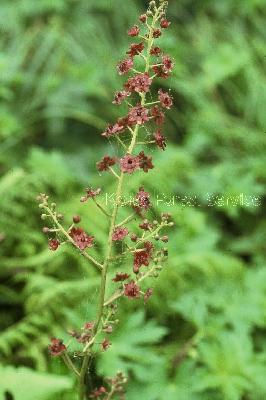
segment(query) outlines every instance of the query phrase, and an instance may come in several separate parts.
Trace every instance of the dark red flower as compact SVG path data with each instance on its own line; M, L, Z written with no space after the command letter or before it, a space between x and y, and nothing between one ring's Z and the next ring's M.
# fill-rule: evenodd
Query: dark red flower
M98 162L97 163L97 168L100 172L103 171L107 171L109 168L109 166L112 166L116 164L116 158L107 156L105 156Z
M56 239L50 239L48 242L49 248L50 250L55 251L56 251L60 244L60 242Z
M105 387L101 386L100 388L93 390L93 392L91 393L89 397L93 399L97 399L103 394L107 393L107 391Z
M148 288L144 294L144 300L145 304L146 304L148 300L151 296L153 292L153 289L152 288Z
M66 347L61 339L53 338L51 339L51 343L48 347L49 351L52 356L60 356L66 349Z
M111 345L111 343L106 337L101 344L103 352L104 351L106 351Z
M136 44L132 44L130 45L130 49L131 50L127 51L127 54L131 57L133 57L139 54L143 51L145 47L143 43L141 42Z
M164 72L168 74L171 73L174 67L174 63L172 59L167 55L163 55L165 56L162 56L162 62L163 66L162 67Z
M129 298L139 298L140 294L140 289L138 285L133 281L132 281L129 283L124 285L124 295L128 297Z
M166 79L167 78L170 76L170 73L165 71L163 67L163 66L156 65L152 67L152 68L154 72L157 76L157 77Z
M142 229L147 231L151 229L149 228L152 228L152 226L151 222L150 224L148 220L144 220L143 222L139 224L139 227Z
M83 327L84 330L92 330L94 327L94 322L92 321L88 322L86 322Z
M169 22L166 18L162 18L160 22L160 24L161 28L165 29L168 28L171 23L172 22Z
M148 266L150 262L151 256L152 256L153 246L151 242L145 242L144 245L144 249L138 250L134 252L134 264L133 269L134 273L138 273L141 266Z
M107 137L113 136L120 133L124 130L123 126L122 126L117 123L116 123L113 125L109 124L106 129L102 134L102 136Z
M147 210L150 206L150 194L147 192L145 192L143 187L140 187L138 192L135 197L137 202L137 206L142 209Z
M87 233L81 228L72 227L69 233L69 234L71 238L72 238L76 245L80 250L83 250L87 248L88 247L92 247L94 243L94 237L92 236L87 235Z
M140 93L147 93L150 89L151 83L152 85L152 80L149 75L148 73L139 73L133 77L128 79L124 86L127 91L132 92L134 91Z
M163 91L161 88L158 92L159 96L159 100L163 108L171 109L170 108L172 107L173 103L173 97L167 92L163 92Z
M134 63L132 58L127 58L129 59L122 60L117 66L117 68L119 75L123 75L129 72L132 67L133 67Z
M149 169L153 169L154 167L154 165L152 163L152 157L146 156L143 151L141 151L138 156L139 162L139 167L146 173L147 173Z
M116 273L116 276L111 280L114 282L120 282L125 280L129 278L130 274L129 276L127 273Z
M112 236L112 240L115 241L120 241L124 239L128 234L129 232L127 228L125 227L116 227L113 232Z
M139 160L138 156L133 156L129 154L128 154L121 158L120 163L121 170L123 173L127 173L131 174L132 173L138 168L139 168Z
M162 34L161 30L159 29L155 29L153 32L153 38L159 38Z
M166 146L165 137L166 136L162 135L161 131L158 129L154 134L154 138L157 145L160 149L165 150Z
M147 20L147 15L146 14L142 14L141 16L140 14L139 20L143 23L145 23Z
M153 47L150 51L150 54L158 57L161 53L163 51L159 48L161 47L155 46L157 47Z
M129 124L144 124L145 122L149 121L149 117L148 116L149 110L144 107L140 105L138 105L136 106L131 108L128 115L128 120Z
M115 93L114 99L112 103L116 105L120 105L124 99L130 95L130 93L126 91L119 91Z
M92 187L90 187L85 189L86 191L86 195L81 197L80 201L83 202L87 201L89 198L93 198L100 194L101 190L100 188L93 190Z
M133 27L128 30L127 34L132 37L138 36L140 32L140 28L136 25L133 26Z
M157 106L154 106L151 111L151 114L153 118L154 116L154 121L156 125L161 125L163 124L165 119L165 115L161 109Z

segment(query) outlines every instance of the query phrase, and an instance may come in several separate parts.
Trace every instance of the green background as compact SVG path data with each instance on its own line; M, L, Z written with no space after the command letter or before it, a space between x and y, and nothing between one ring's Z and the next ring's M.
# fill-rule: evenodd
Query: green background
M266 0L170 0L169 15L172 25L159 43L176 61L173 77L160 84L172 90L176 106L169 112L164 133L168 138L167 151L152 151L156 168L147 174L135 174L127 185L130 193L142 184L151 192L154 200L154 216L163 211L172 212L175 226L170 235L168 264L152 284L155 293L146 307L139 301L122 301L119 313L120 325L111 337L112 347L92 365L95 384L101 384L100 376L113 376L119 368L129 376L127 400L264 400L266 396L266 279L265 256L266 245L265 198L266 61L265 40ZM2 0L0 6L0 209L0 400L4 399L3 391L10 390L16 400L76 399L72 380L58 358L51 360L47 352L47 344L53 335L67 339L67 329L79 327L94 316L98 287L97 273L72 249L64 246L54 253L47 249L47 239L41 232L42 223L35 197L40 192L48 193L65 215L65 223L70 223L73 214L81 214L83 226L98 239L95 253L99 257L104 253L106 222L92 206L81 204L79 198L89 184L112 193L114 180L107 175L100 177L94 163L110 150L110 145L99 136L106 124L119 116L119 110L111 104L114 91L120 88L123 80L116 73L116 62L122 59L129 42L126 31L144 10L144 1L116 0ZM156 204L157 196L165 201ZM170 203L172 196L176 196L175 204Z

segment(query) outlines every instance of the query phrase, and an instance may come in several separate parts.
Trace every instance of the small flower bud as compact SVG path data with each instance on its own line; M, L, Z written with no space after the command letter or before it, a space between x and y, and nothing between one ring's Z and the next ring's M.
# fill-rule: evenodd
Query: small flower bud
M158 272L154 272L152 276L155 278L156 278L160 275L159 274Z
M160 240L160 237L157 233L154 238L156 241Z
M151 2L150 0L149 6L151 7L155 7L156 5L156 4L154 0L152 0Z
M62 220L64 217L62 213L58 213L57 215L57 219Z
M46 234L49 233L50 229L47 227L43 227L42 232Z
M87 200L87 196L83 196L80 198L80 202L86 202Z
M40 205L39 203L39 208L44 208L45 206L45 205L41 203Z
M104 326L103 328L103 332L111 334L109 333L112 333L113 329L114 328L110 325L107 325L109 326Z
M158 225L159 222L156 220L154 220L153 223L153 225Z
M140 16L139 19L142 23L145 23L147 20L147 16L148 15L144 14Z
M132 242L136 242L138 238L136 234L131 234L130 238Z
M163 236L162 236L160 240L163 242L167 243L168 241L169 240L167 235Z
M149 9L147 12L147 16L153 16L153 14Z
M81 217L78 215L74 215L72 219L74 223L79 223L81 221Z
M54 203L51 203L51 208L55 208L56 207L56 203L52 202Z
M170 222L168 225L168 226L173 227L174 226L174 222Z
M44 220L47 218L47 214L41 214L41 219Z

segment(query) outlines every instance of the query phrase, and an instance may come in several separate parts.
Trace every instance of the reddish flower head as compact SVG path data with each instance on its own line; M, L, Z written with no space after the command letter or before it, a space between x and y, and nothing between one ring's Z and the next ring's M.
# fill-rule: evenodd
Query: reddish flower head
M111 280L114 282L120 282L125 280L129 278L130 274L129 276L127 273L116 273L116 276Z
M138 105L136 106L131 108L128 115L128 122L133 125L136 124L143 124L148 121L149 121L149 117L148 116L149 110L144 107L140 105Z
M108 171L109 167L115 165L116 163L116 158L112 157L114 158L108 156L104 156L101 161L97 162L97 168L100 172L103 171Z
M105 351L111 346L111 343L106 337L101 344L102 350Z
M116 123L113 125L109 124L106 129L102 134L102 136L107 137L113 136L120 133L124 130L124 127L120 125L117 123Z
M145 46L144 45L142 42L141 43L133 44L130 45L130 49L131 50L127 51L127 53L130 57L133 57L139 54L143 51Z
M133 67L134 63L132 58L128 58L120 62L117 66L117 68L119 75L123 75L129 72L132 67Z
M50 239L48 242L49 248L50 250L55 251L56 251L60 244L60 242L56 239Z
M139 162L139 167L144 170L143 171L147 173L149 169L153 169L154 167L154 165L152 163L152 157L146 156L143 151L141 151L138 156Z
M143 187L141 187L140 186L139 191L136 195L135 198L137 202L137 206L142 209L147 210L150 206L150 194L147 192L145 192Z
M74 227L70 230L69 234L70 236L74 241L76 245L80 250L84 250L88 247L92 247L94 243L94 237L92 236L87 235L87 234L82 228L78 228Z
M158 125L162 125L164 123L165 117L164 113L163 112L158 106L154 106L151 111L151 114L154 119L155 124Z
M93 190L92 187L90 187L84 190L86 190L86 195L81 197L80 201L83 202L87 201L89 198L93 198L100 194L101 190L100 188Z
M153 246L151 242L145 242L144 245L144 249L137 251L134 252L134 265L133 269L134 273L138 273L141 266L148 266L150 262L151 256L152 256Z
M89 331L93 329L94 327L94 322L92 321L88 322L86 322L83 327L84 330L89 330Z
M119 91L115 93L114 99L112 103L116 105L120 105L124 99L130 95L130 93L126 91Z
M132 281L129 283L124 285L124 295L131 299L135 298L139 298L140 294L140 289L138 285L133 281Z
M164 134L163 136L160 130L157 130L154 135L154 138L157 145L160 149L165 150L166 146L165 138Z
M163 92L163 91L161 88L158 92L159 96L159 100L163 108L171 109L170 108L172 107L173 103L173 97L166 92Z
M137 169L139 168L139 160L138 156L136 157L129 154L128 154L121 158L120 163L121 170L123 173L127 173L131 174L132 173Z
M105 387L101 386L100 388L93 390L93 392L91 393L89 397L93 399L97 399L103 394L107 393L107 391Z
M169 22L166 18L162 18L160 22L160 24L161 28L165 29L168 28L171 23L172 22Z
M152 79L150 77L148 73L139 73L133 77L128 79L124 86L127 91L132 92L134 91L140 93L145 93L149 91L152 83Z
M155 29L153 32L153 37L155 38L159 38L162 34L161 30L159 29Z
M148 220L144 220L143 222L139 224L139 227L142 229L147 231L151 229L149 228L152 228L152 226L151 222L150 224Z
M164 55L163 57L162 55L162 59L163 67L162 67L164 72L168 74L171 73L174 67L174 63L172 59L167 55Z
M53 338L51 339L51 343L48 347L49 351L52 356L60 356L66 349L66 347L61 339Z
M141 16L140 14L139 20L143 23L145 23L147 20L147 15L146 14L142 14Z
M120 241L124 239L128 234L129 232L127 228L125 227L116 227L113 232L112 236L112 240L115 241Z
M140 28L136 25L133 26L133 27L128 30L127 34L132 37L138 36L140 32Z
M162 51L160 48L161 47L155 46L157 47L153 47L150 51L150 54L158 57L158 55L159 57Z

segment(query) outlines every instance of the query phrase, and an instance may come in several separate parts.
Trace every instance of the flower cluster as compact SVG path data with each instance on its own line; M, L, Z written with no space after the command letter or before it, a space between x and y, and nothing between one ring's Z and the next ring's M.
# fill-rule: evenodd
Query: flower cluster
M162 231L173 225L170 214L163 214L154 220L155 210L151 213L152 203L150 193L142 186L135 190L133 202L124 202L129 215L125 217L121 210L124 187L124 182L132 173L146 174L155 168L152 157L148 152L151 146L158 151L166 149L166 138L164 134L165 111L173 107L173 97L171 93L161 88L154 93L152 89L155 79L160 88L160 78L166 79L170 77L174 67L174 61L160 46L160 39L170 24L165 15L167 0L154 0L149 3L147 13L139 15L139 22L127 30L128 38L134 38L122 60L117 65L117 72L124 80L120 88L116 91L112 103L119 107L123 102L125 111L122 116L107 125L101 135L109 140L115 140L119 146L115 156L106 154L96 163L97 171L107 173L115 178L117 185L114 204L110 210L101 203L102 188L94 189L90 186L85 189L85 194L80 199L80 203L86 203L90 198L90 206L94 207L107 218L109 230L106 240L106 252L103 259L99 260L92 255L96 252L90 249L96 245L94 235L88 233L80 226L81 218L78 214L73 215L71 223L64 228L63 215L57 211L56 203L50 203L47 195L43 194L38 195L39 206L42 211L41 219L49 221L42 231L48 236L49 250L56 251L61 244L70 244L97 269L101 276L97 312L93 321L85 322L83 326L68 332L79 348L79 354L84 357L80 371L75 366L76 359L72 362L65 345L61 339L52 338L49 347L50 355L61 356L68 367L78 376L80 400L84 400L86 392L86 377L90 358L99 352L106 352L112 344L109 338L118 322L115 316L119 298L138 299L146 304L153 293L152 287L145 285L148 278L157 278L169 253L165 245L168 241L168 236ZM124 385L127 379L119 372L116 377L107 380L108 384L96 387L86 398L106 400L116 395L120 400L124 399ZM106 288L111 279L110 287L113 291L108 298ZM133 219L135 223L130 225Z

